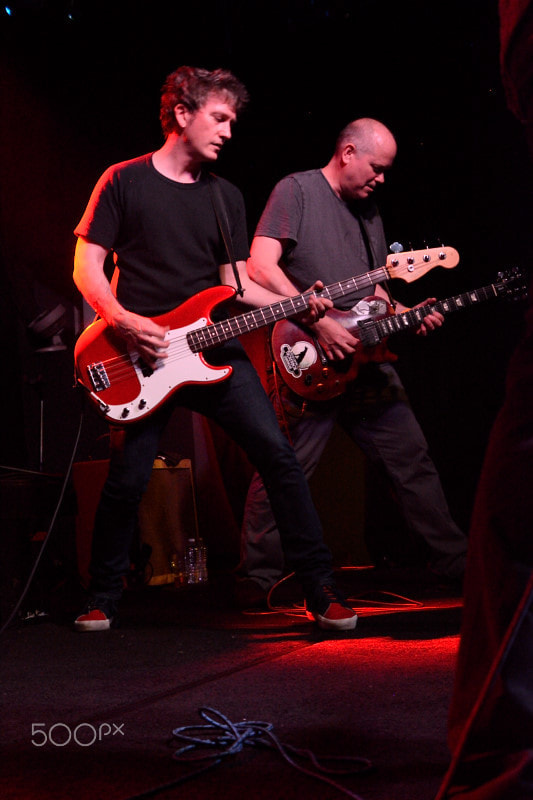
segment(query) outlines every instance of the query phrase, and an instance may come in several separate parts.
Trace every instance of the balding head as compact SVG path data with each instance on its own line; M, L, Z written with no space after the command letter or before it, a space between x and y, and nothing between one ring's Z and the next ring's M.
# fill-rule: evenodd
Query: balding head
M322 170L324 175L338 196L347 201L366 199L371 195L377 185L384 182L384 174L392 165L396 154L397 148L394 136L382 122L369 118L361 118L351 122L339 134L334 154L327 166Z
M377 120L370 118L360 118L349 123L340 133L337 139L335 150L336 154L340 153L347 144L352 143L363 153L371 153L378 147L387 147L396 150L396 143L393 135L385 125Z

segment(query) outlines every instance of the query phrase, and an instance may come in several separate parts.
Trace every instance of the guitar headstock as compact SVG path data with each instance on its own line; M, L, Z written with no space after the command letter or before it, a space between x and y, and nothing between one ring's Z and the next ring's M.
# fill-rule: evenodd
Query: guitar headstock
M511 268L511 269L499 272L498 275L498 282L494 284L496 290L499 296L514 300L522 300L526 299L528 292L528 281L526 277L519 268Z
M452 247L441 246L434 248L426 248L421 250L393 253L388 256L386 265L390 278L399 278L408 282L415 281L432 269L438 266L449 269L455 267L459 262L459 253Z

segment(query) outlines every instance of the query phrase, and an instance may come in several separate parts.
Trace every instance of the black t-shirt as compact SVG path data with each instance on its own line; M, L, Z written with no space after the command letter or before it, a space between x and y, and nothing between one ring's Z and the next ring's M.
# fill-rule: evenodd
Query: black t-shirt
M207 176L203 174L196 183L179 183L165 177L153 167L151 154L111 166L98 181L83 216L74 233L113 251L118 273L117 298L126 309L148 316L155 316L170 310L205 288L220 284L219 265L230 262L218 226L211 199ZM226 180L218 178L225 201L236 260L245 260L249 254L244 202L240 191Z

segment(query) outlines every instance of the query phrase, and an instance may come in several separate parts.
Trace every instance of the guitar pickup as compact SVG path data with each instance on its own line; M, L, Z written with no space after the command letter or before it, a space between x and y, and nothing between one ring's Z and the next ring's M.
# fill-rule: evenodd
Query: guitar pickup
M142 375L146 378L151 376L154 372L154 369L147 364L143 359L139 357L137 361L137 366L141 371Z
M381 341L383 337L380 334L376 328L375 321L368 320L359 322L358 327L358 331L359 337L364 347L370 347L378 345Z
M97 362L87 365L87 369L91 383L95 392L100 392L110 387L110 382L105 368L102 362Z

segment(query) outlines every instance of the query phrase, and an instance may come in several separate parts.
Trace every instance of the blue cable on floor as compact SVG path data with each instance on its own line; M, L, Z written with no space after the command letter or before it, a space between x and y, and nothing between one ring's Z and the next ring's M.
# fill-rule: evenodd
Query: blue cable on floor
M204 764L201 768L174 781L128 798L128 800L142 800L175 787L184 782L199 776L220 763L225 757L234 755L242 751L244 746L263 747L277 750L286 762L302 773L326 783L354 800L364 800L360 796L348 790L326 775L346 775L361 774L368 771L372 766L370 761L364 758L335 756L326 756L322 760L345 765L337 769L325 767L311 751L297 748L281 743L273 731L273 725L267 722L253 721L231 722L224 714L210 707L199 708L199 715L209 724L203 725L183 726L173 730L172 736L185 744L173 753L173 758L179 762L198 764ZM312 763L316 771L305 768L296 762L295 758L306 759ZM201 752L199 748L207 748L207 752Z
M334 769L319 763L319 759L310 751L283 744L274 733L272 723L257 721L245 721L233 723L222 713L212 708L202 706L199 710L199 715L210 724L204 725L179 727L173 731L173 736L186 743L173 754L177 761L198 762L216 758L218 764L225 757L241 752L245 745L276 749L289 764L304 774L327 783L355 800L362 800L359 795L354 794L326 775L349 775L368 771L372 767L368 759L338 756L327 756L324 760L345 765L341 768ZM316 771L305 768L296 762L295 758L306 759L312 763ZM198 748L208 748L207 752L199 752Z

